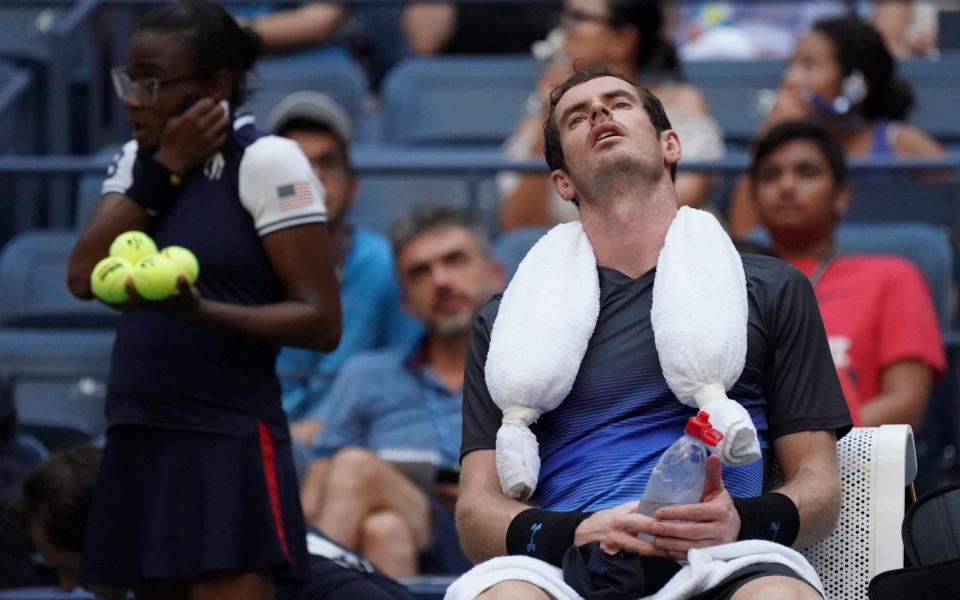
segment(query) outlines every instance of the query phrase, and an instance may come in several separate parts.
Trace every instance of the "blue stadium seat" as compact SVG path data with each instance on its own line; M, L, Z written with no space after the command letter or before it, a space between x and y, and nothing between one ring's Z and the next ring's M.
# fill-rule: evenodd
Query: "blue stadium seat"
M117 313L99 303L79 301L72 296L66 286L66 270L68 257L76 238L76 233L68 231L29 231L21 234L7 244L0 255L0 327L27 327L38 328L61 327L114 327L117 321Z
M520 263L532 246L549 230L545 227L524 227L501 234L492 244L492 254L504 268L506 282L509 283L516 271Z
M936 60L908 60L900 63L900 74L911 84L916 100L909 121L926 131L949 147L960 148L960 119L956 118L957 101L960 96L960 54L945 54Z
M899 222L923 222L955 229L960 223L960 185L955 182L923 182L910 178L872 178L851 180L853 199L844 218L845 222L870 223Z
M358 197L351 209L348 219L352 224L368 228L381 233L386 233L394 219L401 214L422 203L441 204L449 204L466 207L469 201L469 188L465 180L455 177L417 176L365 176L360 181Z
M506 139L523 116L525 101L536 85L538 68L531 57L440 57L407 60L393 69L386 77L383 90L384 112L384 142L403 145L446 144L500 144Z
M363 106L368 94L368 82L361 68L347 55L337 48L305 52L259 62L250 80L252 90L251 97L244 107L254 114L261 127L266 127L266 118L277 103L291 93L302 90L317 91L328 94L348 111L358 130L362 132Z
M38 131L35 91L33 87L33 77L29 71L6 61L0 61L0 153L29 153L37 151Z
M922 223L844 223L837 230L837 245L843 253L894 254L907 259L914 263L924 275L942 328L946 329L950 322L950 303L953 268L953 255L948 231L945 227Z
M837 245L840 251L847 254L857 253L898 255L911 261L918 267L925 277L941 327L944 331L950 326L950 302L953 279L954 257L950 242L950 231L943 226L920 222L852 223L844 221L837 229ZM763 227L757 227L745 236L749 241L769 246L770 238L768 233Z
M786 63L782 61L760 60L756 61L691 61L683 65L684 73L689 83L699 88L706 97L711 113L723 131L724 139L733 149L745 147L754 134L771 106Z

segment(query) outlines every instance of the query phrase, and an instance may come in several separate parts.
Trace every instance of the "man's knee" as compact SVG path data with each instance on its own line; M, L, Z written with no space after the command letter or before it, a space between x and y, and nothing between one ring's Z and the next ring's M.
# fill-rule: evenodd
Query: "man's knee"
M366 449L354 447L349 447L338 451L331 460L330 471L328 477L328 485L340 490L347 488L362 488L376 481L378 472L382 469L383 463L374 453Z
M362 525L362 535L364 542L364 549L370 546L393 545L405 541L413 543L412 534L409 526L398 513L391 511L378 511L364 518Z
M758 578L750 581L741 587L733 596L732 600L763 600L774 598L781 600L822 600L821 596L813 587L801 580L795 578L783 576L769 576Z
M532 583L521 581L509 580L498 583L484 591L476 597L476 600L551 600L551 596L546 592Z

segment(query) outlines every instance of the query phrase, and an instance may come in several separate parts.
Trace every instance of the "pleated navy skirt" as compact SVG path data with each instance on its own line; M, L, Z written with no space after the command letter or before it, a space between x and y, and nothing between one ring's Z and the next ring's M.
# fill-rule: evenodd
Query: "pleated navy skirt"
M85 535L79 577L83 583L107 586L131 586L153 582L193 582L207 575L265 572L305 582L308 577L308 562L298 488L289 440L278 440L261 421L253 435L244 437L136 426L118 426L109 431Z

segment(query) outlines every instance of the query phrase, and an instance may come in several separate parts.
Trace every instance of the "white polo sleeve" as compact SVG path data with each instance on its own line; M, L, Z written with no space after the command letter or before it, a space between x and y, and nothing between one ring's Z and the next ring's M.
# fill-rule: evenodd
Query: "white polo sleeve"
M102 185L101 190L101 195L113 192L125 194L131 186L133 182L133 169L137 154L138 148L137 140L129 140L114 157L112 162L107 171L107 176Z
M241 202L253 218L256 229L261 237L273 232L293 226L327 221L323 188L297 144L291 140L275 136L265 136L257 140L247 148L239 165L239 193Z

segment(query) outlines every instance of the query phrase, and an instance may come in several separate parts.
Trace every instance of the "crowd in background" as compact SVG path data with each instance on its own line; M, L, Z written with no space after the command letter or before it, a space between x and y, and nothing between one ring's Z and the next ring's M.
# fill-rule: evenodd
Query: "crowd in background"
M682 63L689 60L777 58L788 60L776 98L751 147L752 165L735 186L725 215L709 201L718 184L709 174L684 172L682 161L675 184L680 203L715 212L735 239L763 243L762 251L789 261L808 277L818 300L840 383L855 425L909 423L920 436L927 399L947 370L940 328L926 283L917 267L902 259L842 255L837 245L837 227L849 203L868 201L850 193L848 157L940 157L945 151L938 141L908 122L913 100L908 86L896 75L899 58L936 56L936 13L950 3L893 1L851 5L844 1L792 2L659 2L628 0L565 0L561 9L545 4L495 6L429 2L371 12L344 5L308 1L292 9L264 12L238 10L238 19L257 32L268 54L342 45L357 53L375 83L396 62L408 56L534 52L542 67L539 81L532 81L526 115L504 145L504 155L519 160L542 157L551 90L583 64L602 64L646 86L659 97L681 141L684 160L711 160L725 156L724 138L702 93L683 78ZM387 236L350 225L349 210L363 184L350 159L356 128L345 110L325 95L304 90L280 102L262 128L298 144L324 191L331 264L339 285L343 327L338 348L328 352L287 346L279 353L278 370L296 375L283 381L282 402L289 422L304 519L336 544L373 564L367 572L401 577L424 573L460 573L470 566L460 551L453 519L459 466L464 366L473 316L509 282L485 232L466 210L425 204L398 218ZM75 531L79 506L64 524L37 510L38 478L25 488L27 529L14 533L20 520L11 507L0 526L0 586L51 582L51 570L30 568L30 538L67 589L73 586L83 531ZM579 206L560 197L547 175L503 172L498 177L500 229L543 228L577 219ZM0 452L0 502L14 508L27 469ZM91 449L70 455L73 468L91 469ZM10 439L13 417L0 412L0 439Z

